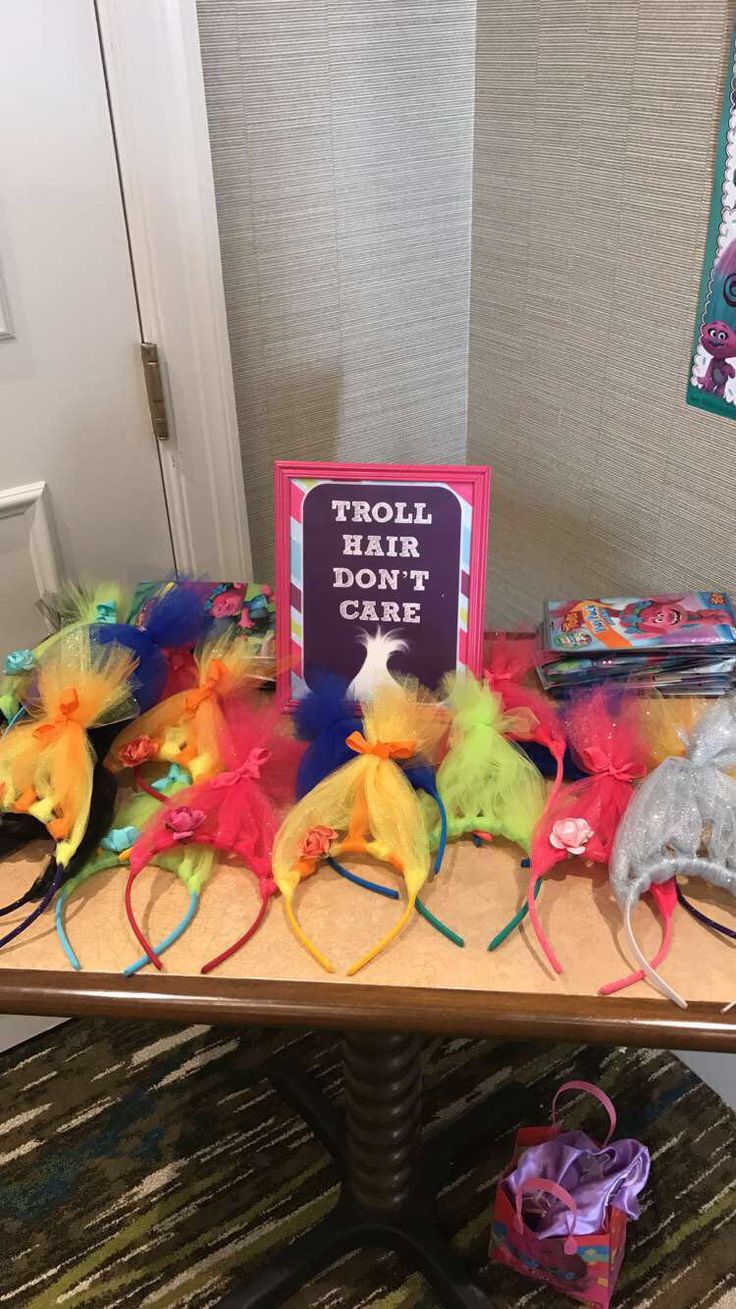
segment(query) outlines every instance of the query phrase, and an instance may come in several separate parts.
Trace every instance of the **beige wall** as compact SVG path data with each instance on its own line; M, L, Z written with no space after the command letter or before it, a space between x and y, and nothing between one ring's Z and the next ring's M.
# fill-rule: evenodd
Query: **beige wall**
M475 0L197 0L225 283L255 572L264 580L271 576L273 459L286 458L461 462L465 458Z
M736 487L736 424L689 408L683 402L709 207L713 155L734 5L715 0L478 0L475 153L468 457L496 468L492 513L490 611L494 621L537 617L544 596L646 591L692 583L736 586L734 511Z

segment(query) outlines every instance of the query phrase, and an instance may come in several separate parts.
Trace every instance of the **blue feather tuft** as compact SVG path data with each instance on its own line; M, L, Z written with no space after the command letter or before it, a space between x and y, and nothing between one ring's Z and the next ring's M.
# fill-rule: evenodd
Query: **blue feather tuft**
M184 580L179 580L170 588L153 597L145 617L145 628L154 644L164 649L179 649L196 645L203 636L207 625L206 598L197 584Z
M165 656L161 648L153 642L147 630L127 624L105 623L89 628L93 639L101 644L116 644L128 649L135 657L137 662L131 681L131 690L141 712L145 712L159 701L164 689L168 670Z
M296 705L293 716L296 735L299 739L313 741L327 728L343 721L356 719L357 715L353 704L347 697L347 681L334 674L324 673L317 676L311 689Z
M360 730L361 722L353 704L347 697L347 683L336 675L324 674L316 679L314 688L299 701L294 711L294 722L296 734L299 738L310 742L300 762L296 782L296 794L299 799L338 767L355 757L354 753L346 744L346 738L354 731Z

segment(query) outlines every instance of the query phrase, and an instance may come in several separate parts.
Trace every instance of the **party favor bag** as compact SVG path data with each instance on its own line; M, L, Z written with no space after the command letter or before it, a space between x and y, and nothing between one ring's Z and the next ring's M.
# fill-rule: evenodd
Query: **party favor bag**
M609 1113L610 1129L601 1149L607 1145L615 1129L616 1117L613 1105L605 1094L590 1083L570 1081L559 1088L553 1100L551 1125L519 1129L511 1163L499 1181L495 1197L489 1253L494 1260L513 1268L530 1279L545 1282L575 1301L607 1308L611 1302L625 1249L627 1217L620 1209L608 1206L600 1230L591 1234L575 1235L577 1204L569 1192L555 1182L541 1177L527 1177L511 1197L505 1184L526 1150L558 1136L563 1130L557 1121L556 1108L559 1095L568 1090L582 1090L594 1095ZM558 1236L539 1237L525 1219L524 1209L531 1198L541 1194L557 1198L568 1210L567 1234Z

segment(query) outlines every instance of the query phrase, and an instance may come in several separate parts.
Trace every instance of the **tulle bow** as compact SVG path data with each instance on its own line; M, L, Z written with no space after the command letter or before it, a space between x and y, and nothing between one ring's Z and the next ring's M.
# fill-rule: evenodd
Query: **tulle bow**
M211 697L223 680L227 672L227 668L223 660L216 658L210 661L206 682L200 687L188 693L185 699L185 710L188 715L193 715L199 706Z
M254 748L250 752L244 763L234 770L221 774L212 780L211 785L212 789L218 789L230 787L243 779L259 780L261 776L261 770L269 758L271 752L264 748Z
M621 782L631 783L644 775L644 770L634 762L626 762L617 766L603 748L595 745L587 745L584 751L584 761L591 772L608 775Z
M66 727L72 715L79 707L79 695L74 687L69 687L62 692L59 698L58 708L56 716L49 721L41 724L34 729L34 737L42 741L49 742L57 738Z
M354 731L346 739L346 744L356 753L362 755L374 755L381 759L410 759L416 751L416 744L413 740L393 741L384 741L368 742L360 731Z

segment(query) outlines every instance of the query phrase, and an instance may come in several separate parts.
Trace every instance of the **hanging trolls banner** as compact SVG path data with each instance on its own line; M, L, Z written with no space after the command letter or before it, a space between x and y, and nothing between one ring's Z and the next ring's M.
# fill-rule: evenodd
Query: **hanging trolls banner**
M277 657L281 700L291 703L308 689L318 674L329 671L343 677L356 699L368 699L377 683L394 674L411 674L434 690L445 672L466 668L481 671L490 474L486 467L373 465L277 462L276 471Z
M691 404L727 416L736 417L736 88L734 84L736 51L736 36L731 45L716 160L714 183L690 374L686 398Z

